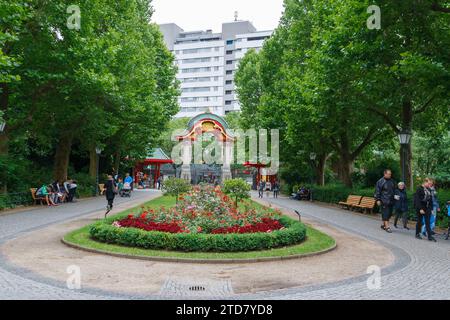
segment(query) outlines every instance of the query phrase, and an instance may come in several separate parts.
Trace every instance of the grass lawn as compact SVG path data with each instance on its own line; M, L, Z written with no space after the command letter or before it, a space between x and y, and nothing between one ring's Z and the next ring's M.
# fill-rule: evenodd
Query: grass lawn
M329 236L312 228L307 225L307 239L300 244L288 247L262 251L223 253L195 252L180 252L153 250L139 248L127 247L113 244L109 244L96 241L90 238L89 225L68 234L63 238L66 242L86 248L117 254L123 254L135 256L162 258L189 259L202 259L211 260L234 259L251 259L264 258L285 257L295 255L309 254L322 251L331 248L335 245L335 240ZM171 197L161 197L144 204L145 207L152 208L156 208L161 206L170 207L175 204L175 199ZM131 213L136 213L141 206L127 210L115 216L118 218L125 216ZM252 201L252 206L258 207L262 205Z

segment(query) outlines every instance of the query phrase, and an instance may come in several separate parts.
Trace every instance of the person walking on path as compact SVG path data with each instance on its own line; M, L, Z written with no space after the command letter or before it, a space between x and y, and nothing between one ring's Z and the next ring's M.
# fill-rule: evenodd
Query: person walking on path
M263 198L264 193L265 189L265 181L261 180L260 181L258 185L258 192L259 198Z
M430 224L432 235L435 235L435 228L437 219L437 215L440 211L440 207L436 189L435 186L435 181L432 179L430 179L431 183L430 189L432 200L432 212L430 218ZM425 222L423 219L422 224L422 233L425 237L426 233Z
M394 205L395 209L395 215L394 228L398 228L397 224L400 217L402 218L403 228L407 230L409 230L408 225L408 217L409 213L408 208L408 200L405 183L401 181L398 185L398 189L396 190L395 191L394 197L395 201Z
M115 197L117 193L117 186L115 181L114 180L112 175L109 175L107 180L105 184L105 193L108 204L107 205L107 210L105 214L105 219L108 214L113 208L113 204Z
M280 186L277 180L274 184L273 188L273 192L274 198L278 198L279 193L280 189Z
M433 236L431 230L430 222L430 218L432 213L432 197L430 188L432 184L431 179L425 178L422 185L418 188L414 196L414 204L416 211L417 216L416 235L416 239L422 239L421 235L422 223L423 219L425 220L425 224L428 240L436 242L436 240Z
M389 233L393 233L389 225L389 221L391 217L393 212L394 204L395 182L392 178L392 171L387 168L384 172L384 176L377 182L376 187L375 198L379 207L381 208L382 219L383 223L381 226L382 229Z

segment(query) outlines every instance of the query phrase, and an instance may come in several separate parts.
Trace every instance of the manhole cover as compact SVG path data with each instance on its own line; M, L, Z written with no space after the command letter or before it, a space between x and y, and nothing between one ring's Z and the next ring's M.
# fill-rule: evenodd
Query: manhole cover
M221 280L203 279L191 278L169 277L165 282L161 289L160 294L163 296L190 297L194 296L209 297L224 297L232 295L233 293L230 280Z

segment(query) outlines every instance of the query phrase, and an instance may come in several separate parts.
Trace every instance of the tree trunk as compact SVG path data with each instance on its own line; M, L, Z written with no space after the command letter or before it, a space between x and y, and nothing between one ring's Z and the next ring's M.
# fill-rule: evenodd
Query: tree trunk
M114 157L114 170L115 174L119 174L120 165L121 155L120 151L116 151L114 155L115 159Z
M54 168L54 180L64 181L67 179L69 162L70 158L72 144L73 136L67 135L61 138L58 143L56 150Z
M353 186L351 176L353 169L353 161L354 161L348 148L344 148L342 147L339 153L339 177L342 183L343 182L347 187L352 188Z
M405 99L402 106L402 129L407 130L412 133L413 111L412 103L410 99ZM409 144L406 148L406 156L405 167L406 165L405 173L406 179L405 183L408 189L414 190L414 185L412 169L412 145L410 140ZM403 160L404 156L402 148L400 148L400 157L401 165Z
M325 184L325 170L327 159L328 159L328 155L324 154L325 155L319 155L318 158L319 156L318 162L316 168L316 181L317 185L322 186L326 185Z
M91 146L89 152L90 161L89 164L89 174L91 178L96 179L97 175L97 155L95 146Z

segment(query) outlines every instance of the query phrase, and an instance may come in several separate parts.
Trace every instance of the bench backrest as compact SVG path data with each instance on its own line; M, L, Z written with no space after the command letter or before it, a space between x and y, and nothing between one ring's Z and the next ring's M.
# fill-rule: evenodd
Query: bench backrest
M30 190L33 200L37 199L36 198L36 194L37 188L30 188Z
M374 208L376 203L376 199L372 197L363 197L361 201L360 206L366 207L369 208Z
M349 204L357 205L360 204L362 197L362 196L353 195L349 195L347 201L348 205Z

